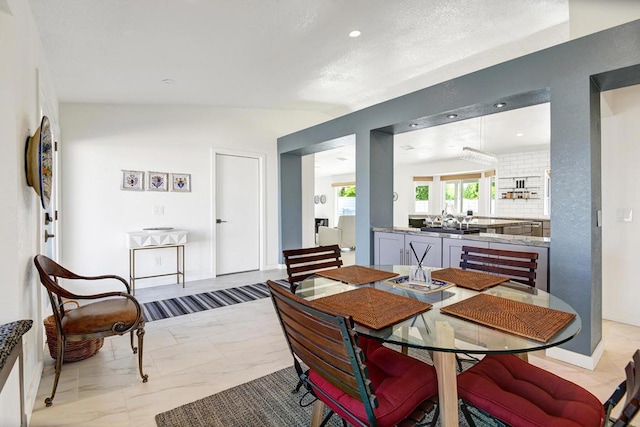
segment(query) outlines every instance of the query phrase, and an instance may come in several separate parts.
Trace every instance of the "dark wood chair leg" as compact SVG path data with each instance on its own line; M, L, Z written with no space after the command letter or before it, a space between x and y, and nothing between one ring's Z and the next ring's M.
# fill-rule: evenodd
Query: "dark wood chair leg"
M58 343L56 364L55 371L55 376L51 396L45 399L45 403L46 407L50 407L52 404L56 393L57 387L59 381L64 355L64 350L66 345L66 341L64 336L58 336L57 345Z
M133 354L136 354L138 350L138 348L134 346L134 331L131 331L130 334L130 343Z
M148 375L143 373L143 340L145 332L143 328L139 328L136 333L138 338L138 354L139 372L144 384L148 381Z

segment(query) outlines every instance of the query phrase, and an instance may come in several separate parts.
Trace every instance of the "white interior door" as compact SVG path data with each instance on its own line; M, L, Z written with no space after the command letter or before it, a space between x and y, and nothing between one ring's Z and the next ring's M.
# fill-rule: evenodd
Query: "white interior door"
M254 157L248 157L216 153L216 274L220 275L254 270L258 270L260 266L260 192L259 159Z

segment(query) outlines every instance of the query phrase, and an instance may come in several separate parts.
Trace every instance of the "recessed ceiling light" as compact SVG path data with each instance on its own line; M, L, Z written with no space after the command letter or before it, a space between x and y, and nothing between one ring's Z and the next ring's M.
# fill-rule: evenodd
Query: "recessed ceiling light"
M516 133L517 138L518 137L521 137L525 134L521 133Z
M500 102L493 105L497 108L502 108L506 106L506 103L502 102Z
M457 114L450 113L452 114L448 114L447 117L447 118L452 119L456 118L457 116Z
M349 37L355 38L360 36L361 34L362 33L358 30L354 30L349 33Z
M161 82L164 84L169 85L175 83L175 80L170 78L166 78L168 79L163 79Z
M405 145L401 146L402 149L407 151L415 149L414 148L414 147L410 145Z
M416 123L411 123L410 126L411 127L413 128L418 127L418 124Z

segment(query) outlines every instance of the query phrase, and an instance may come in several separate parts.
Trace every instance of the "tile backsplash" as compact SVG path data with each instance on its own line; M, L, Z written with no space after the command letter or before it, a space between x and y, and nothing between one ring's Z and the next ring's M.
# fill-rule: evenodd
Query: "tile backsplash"
M498 164L496 170L497 182L496 197L496 215L515 217L519 216L526 217L537 217L544 216L544 188L545 170L550 169L550 151L543 151L527 152L498 155ZM537 193L538 198L520 199L515 198L503 199L501 194L522 190L516 187L516 180L525 180L524 184L529 195L533 192Z

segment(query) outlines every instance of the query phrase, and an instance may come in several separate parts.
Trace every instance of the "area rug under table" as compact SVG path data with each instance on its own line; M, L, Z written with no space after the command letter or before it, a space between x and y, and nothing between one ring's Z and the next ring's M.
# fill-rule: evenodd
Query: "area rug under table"
M155 417L157 426L162 427L293 427L309 426L312 406L301 407L298 402L304 394L304 389L295 394L291 394L298 381L293 367L289 367L249 382L160 414ZM483 417L482 419L475 418L476 426L496 426L497 424ZM343 427L340 419L334 415L326 426ZM460 412L460 426L468 426L463 416ZM307 395L303 402L310 403L313 399Z

